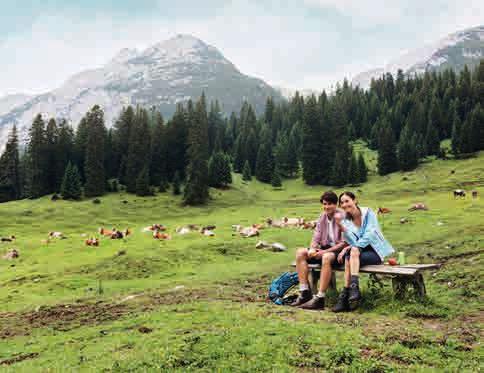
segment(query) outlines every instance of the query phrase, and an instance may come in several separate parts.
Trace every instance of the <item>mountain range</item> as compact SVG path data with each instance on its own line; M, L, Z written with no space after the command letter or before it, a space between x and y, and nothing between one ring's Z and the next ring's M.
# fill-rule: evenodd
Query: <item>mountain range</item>
M453 33L438 41L424 46L406 53L390 62L382 67L372 69L361 73L355 76L352 80L352 85L358 85L362 88L368 88L372 79L381 77L381 75L388 72L395 75L400 68L406 74L421 74L427 71L440 71L450 68L456 71L461 71L466 64L470 68L475 67L484 56L484 26L477 26Z
M165 116L169 116L174 112L177 103L197 98L204 92L208 101L217 99L224 113L238 111L244 101L248 101L261 114L268 96L272 96L276 100L283 99L280 93L262 80L243 74L215 48L192 36L186 35L178 35L172 38L154 45L142 51L124 48L103 67L81 72L68 79L62 86L47 93L33 96L23 95L11 95L0 99L0 145L6 141L8 131L15 123L18 127L21 139L25 137L35 115L41 112L45 117L66 118L75 128L83 115L94 105L98 104L104 109L106 124L109 128L124 105L139 105L147 107L156 106Z

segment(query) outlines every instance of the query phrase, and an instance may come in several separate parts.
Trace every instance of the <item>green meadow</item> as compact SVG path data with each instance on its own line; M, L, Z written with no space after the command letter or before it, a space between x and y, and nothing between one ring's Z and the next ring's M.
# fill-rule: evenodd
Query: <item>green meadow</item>
M355 313L335 314L329 310L336 300L336 294L329 294L327 311L313 312L273 305L265 300L271 280L290 268L296 246L307 246L311 238L311 231L292 229L263 229L259 238L241 238L231 230L233 224L248 225L283 216L316 219L320 212L319 196L327 187L307 186L299 179L285 181L281 190L253 181L245 185L237 174L228 190L211 190L211 202L202 208L182 207L180 198L167 193L149 197L139 197L120 192L103 196L99 205L87 199L79 202L51 201L49 196L36 200L24 200L0 204L0 237L16 235L17 241L0 243L1 256L11 248L19 249L20 258L0 261L0 370L10 372L75 372L228 371L288 371L385 372L395 371L478 372L483 366L481 341L484 312L482 308L482 288L484 269L484 152L475 157L462 160L427 160L413 172L393 174L383 177L370 174L369 183L344 188L354 191L363 206L390 208L393 212L379 219L385 234L398 251L405 251L408 263L443 263L441 270L425 273L428 298L421 303L412 298L394 300L390 280L383 280L383 288L370 286L362 274L363 305ZM90 236L97 236L98 227L132 229L132 235L122 240L101 239L100 247L86 247L83 241ZM216 225L214 238L194 233L179 235L175 233L176 227L189 224ZM166 225L172 240L157 241L141 229L155 223ZM258 239L283 243L289 251L277 253L254 248ZM45 242L49 231L62 231L67 238ZM417 202L424 202L430 210L407 212L408 207ZM465 199L454 199L452 192L457 187L469 192ZM368 164L374 165L375 155L367 150ZM479 198L471 199L470 190L479 191ZM342 273L337 273L338 287L342 286ZM399 224L404 216L409 223Z

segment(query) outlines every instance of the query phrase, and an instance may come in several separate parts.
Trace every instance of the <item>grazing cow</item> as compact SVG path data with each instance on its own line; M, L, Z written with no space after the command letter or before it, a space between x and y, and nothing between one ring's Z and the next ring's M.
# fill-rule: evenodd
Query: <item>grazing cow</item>
M162 231L154 231L153 234L153 238L156 239L167 240L171 239L171 236L169 234L161 232Z
M9 260L18 258L19 256L19 252L15 249L10 249L3 257L3 259Z
M255 247L258 249L268 249L275 252L284 251L288 250L287 249L283 244L277 242L271 243L269 243L265 241L258 241Z
M424 211L428 210L428 208L425 204L421 203L416 203L407 210L409 211L424 210Z
M116 228L114 228L111 230L105 229L104 227L100 227L98 231L101 235L103 235L107 237L111 237L116 230Z
M464 190L460 189L457 189L453 191L454 198L458 197L465 198L466 194Z
M400 224L405 224L409 222L407 218L403 217L400 219Z
M198 225L193 224L189 224L189 225L176 228L176 233L181 234L185 234L196 231L200 231L200 229Z
M12 242L16 240L16 237L13 235L9 236L11 237L2 237L0 240L2 242Z
M239 234L243 237L252 237L259 236L259 234L260 234L258 229L251 227L243 227L239 232Z
M476 190L472 190L472 198L475 199L478 197L478 191Z
M65 238L62 232L52 231L54 232L49 232L48 237L51 238L57 238L61 239Z
M283 220L283 225L285 226L298 227L304 224L304 218L290 218L284 217Z
M86 247L87 246L99 246L99 239L95 237L91 237L91 238L85 240Z
M393 212L391 210L391 209L383 207L384 208L380 207L379 206L377 213L378 214L385 214Z

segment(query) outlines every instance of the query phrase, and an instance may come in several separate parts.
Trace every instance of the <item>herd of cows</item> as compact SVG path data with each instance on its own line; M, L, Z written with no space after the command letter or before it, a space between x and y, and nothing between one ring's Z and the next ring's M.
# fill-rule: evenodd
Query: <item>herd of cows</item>
M264 223L258 223L247 226L237 225L232 225L233 235L238 235L242 237L255 237L260 235L260 231L266 228L287 228L308 229L313 230L316 226L317 220L308 221L303 218L294 218L284 217L280 219L267 218ZM194 224L190 224L175 228L175 233L181 235L195 232L208 237L215 236L216 225L201 226ZM142 232L150 232L154 240L172 240L172 235L167 232L167 227L161 224L153 224L142 229ZM99 236L111 239L124 239L132 234L131 229L120 230L116 228L108 229L102 227L98 229ZM56 231L50 231L47 238L41 241L44 244L49 244L52 240L68 238L64 233ZM100 238L94 236L90 236L85 239L85 246L100 246ZM409 212L420 210L425 211L429 209L425 203L415 203L408 208ZM11 249L2 257L5 259L14 259L19 257L19 253L17 249ZM454 198L466 198L466 192L461 189L455 189L453 193ZM379 207L377 211L378 215L384 215L392 212L391 208L383 207ZM0 237L0 242L14 242L16 238L15 234L7 237ZM477 199L478 195L477 190L472 190L471 193L473 199ZM404 224L409 222L408 218L401 218L399 223ZM263 244L257 246L261 247L272 246ZM81 236L88 236L84 234Z

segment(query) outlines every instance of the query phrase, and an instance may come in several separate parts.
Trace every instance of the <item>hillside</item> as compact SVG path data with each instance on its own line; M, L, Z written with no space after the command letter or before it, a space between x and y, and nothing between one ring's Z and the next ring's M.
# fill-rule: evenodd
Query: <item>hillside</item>
M465 160L428 160L413 172L370 177L368 184L347 188L356 191L362 205L391 208L393 212L381 220L385 234L397 249L405 252L410 263L442 262L442 270L426 275L428 299L424 304L393 300L390 282L386 280L384 289L369 289L364 275L363 287L365 302L359 312L335 315L329 311L309 312L265 303L267 287L272 279L288 269L294 255L294 248L308 243L312 233L303 230L269 229L262 231L261 239L281 242L290 248L288 252L276 253L254 249L257 238L243 239L232 234L231 225L258 223L268 217L297 216L313 219L320 213L319 197L324 187L307 187L299 179L284 182L284 190L274 191L270 186L253 181L246 186L236 174L234 187L223 191L212 190L213 200L204 208L180 208L180 200L168 193L146 199L124 194L111 194L101 198L101 203L52 201L48 197L0 204L0 236L15 234L18 238L15 244L1 243L1 253L14 246L20 250L20 258L14 261L0 260L0 366L5 371L26 372L52 370L102 371L199 370L253 371L260 370L293 371L325 370L382 372L395 370L478 371L482 354L482 289L479 280L483 274L484 153ZM133 229L133 235L126 240L102 240L99 248L86 248L82 234L94 234L99 226ZM176 227L185 224L215 224L216 237L204 237L196 233L183 236L173 233ZM170 241L155 241L141 228L154 223L165 224L174 238ZM452 189L477 189L481 196L477 200L452 198ZM53 230L64 232L68 238L45 244L40 243ZM425 202L430 210L410 213L406 209L415 202ZM399 223L401 216L411 221L403 226ZM335 302L335 295L331 294L329 307ZM337 284L342 285L341 273Z
M406 75L421 74L427 71L442 71L446 69L451 69L457 72L461 71L466 64L471 69L478 65L480 60L484 55L484 26L475 27L456 32L447 36L436 42L410 51L391 61L383 67L363 72L354 77L352 81L353 85L358 85L363 88L368 88L372 78L378 78L383 74L388 72L395 76L400 68Z
M95 104L101 105L105 113L106 124L109 128L114 120L119 114L123 106L139 104L147 108L155 107L166 116L170 116L175 110L177 103L186 101L191 98L195 100L205 91L208 101L218 99L224 113L239 111L244 100L252 104L258 112L262 112L267 97L272 96L277 100L283 96L263 81L243 74L215 48L194 37L187 35L178 35L175 37L161 42L141 51L134 49L123 49L103 67L81 72L70 78L60 87L50 92L32 97L24 101L10 102L8 109L0 111L0 144L5 141L7 131L15 123L24 135L36 114L41 113L47 117L66 118L76 127L82 116Z

